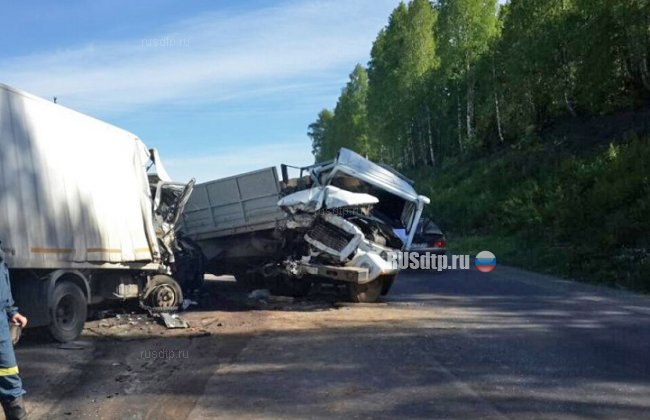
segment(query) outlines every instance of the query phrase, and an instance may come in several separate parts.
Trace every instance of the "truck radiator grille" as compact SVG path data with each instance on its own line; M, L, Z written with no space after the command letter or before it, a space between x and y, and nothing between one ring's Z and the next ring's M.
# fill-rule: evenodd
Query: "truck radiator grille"
M319 218L314 223L311 230L308 231L306 235L311 239L319 242L326 246L339 252L343 250L349 243L354 236L354 235L347 232L342 229Z

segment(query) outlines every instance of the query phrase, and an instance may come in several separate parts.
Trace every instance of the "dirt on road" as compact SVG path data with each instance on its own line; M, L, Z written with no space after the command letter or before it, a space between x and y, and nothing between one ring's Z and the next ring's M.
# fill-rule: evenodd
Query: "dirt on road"
M357 328L412 321L414 326L424 321L425 311L404 311L399 305L389 310L386 304L358 305L339 303L339 296L331 290L305 299L292 301L285 298L251 299L227 277L212 281L198 298L198 304L181 315L191 326L186 329L168 329L146 314L136 310L103 311L110 316L87 322L81 338L73 343L60 344L51 342L44 334L27 331L17 350L21 371L26 389L30 415L34 418L158 419L163 418L188 418L204 392L208 380L224 366L233 362L254 337L270 334ZM193 417L209 416L204 407L204 413ZM284 355L291 358L291 348Z
M338 304L342 297L331 290L318 290L306 300L251 299L229 279L210 280L204 293L193 298L199 303L182 314L192 327L171 331L138 311L125 311L88 322L80 341L61 345L41 338L28 329L16 352L27 392L28 411L34 419L130 419L387 418L644 418L650 411L650 298L567 281L502 266L487 274L472 271L402 273L390 294L381 303L370 305Z

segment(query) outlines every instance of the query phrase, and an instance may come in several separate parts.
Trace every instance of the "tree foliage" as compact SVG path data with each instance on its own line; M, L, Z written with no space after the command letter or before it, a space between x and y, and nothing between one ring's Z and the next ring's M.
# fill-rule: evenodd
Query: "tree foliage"
M642 106L650 101L650 0L513 0L500 7L495 0L413 0L397 6L372 45L367 74L360 65L355 68L335 107L333 115L321 113L309 129L315 158L319 160L333 157L339 147L349 147L369 157L400 168L439 167L446 160L465 160L499 147L526 146L544 127L557 118L599 114Z

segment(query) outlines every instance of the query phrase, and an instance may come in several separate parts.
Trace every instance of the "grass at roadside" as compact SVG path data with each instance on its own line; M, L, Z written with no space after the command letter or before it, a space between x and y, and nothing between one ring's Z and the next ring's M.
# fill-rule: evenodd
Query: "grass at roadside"
M568 277L568 255L565 249L554 247L546 247L541 244L528 243L525 239L509 236L471 235L466 236L448 233L448 249L454 254L468 254L473 257L479 252L485 250L490 251L496 255L498 264L510 265L534 271Z
M650 168L650 137L640 137L632 133L593 145L577 145L569 139L540 138L523 148L502 149L494 154L445 165L434 172L410 174L416 181L417 189L432 198L426 212L447 233L449 246L453 252L475 255L480 250L493 251L499 262L533 270L603 284L646 292L650 292Z

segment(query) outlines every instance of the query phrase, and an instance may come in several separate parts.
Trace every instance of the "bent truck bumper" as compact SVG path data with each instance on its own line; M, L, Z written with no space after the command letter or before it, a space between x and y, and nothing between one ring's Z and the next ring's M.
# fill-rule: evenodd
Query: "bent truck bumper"
M345 266L339 266L316 264L302 262L298 264L298 273L303 274L327 278L333 280L359 284L363 284L368 283L374 280L380 275L385 275L396 274L399 270L384 268L378 273L374 272L371 276L371 272L368 268Z

